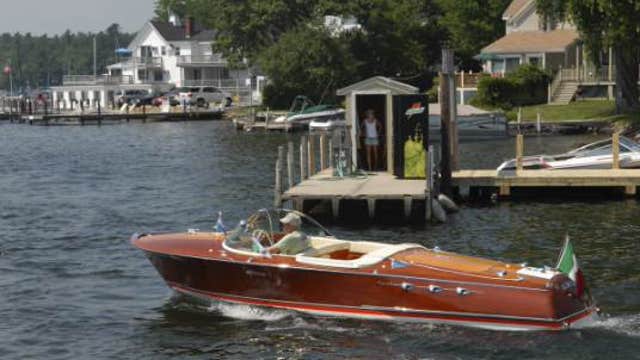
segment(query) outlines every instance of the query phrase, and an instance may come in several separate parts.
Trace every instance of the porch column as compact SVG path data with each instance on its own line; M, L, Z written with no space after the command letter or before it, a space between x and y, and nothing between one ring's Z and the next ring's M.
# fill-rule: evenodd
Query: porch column
M393 97L390 92L386 94L386 130L385 128L386 136L386 145L387 167L387 172L391 174L393 173L394 167L393 127Z
M95 94L94 90L89 90L87 96L89 104L87 105L92 108L96 106L95 101Z
M71 103L70 92L68 91L63 91L63 106L65 110L70 109L71 107Z
M57 91L53 91L52 94L52 110L57 108L58 98L58 93Z
M607 86L608 90L608 100L613 100L614 98L614 86L610 83L615 83L615 81L613 75L613 48L609 46L608 57L608 79L609 85Z
M576 75L577 79L575 80L578 80L580 72L580 49L581 45L577 43L576 48Z
M100 91L100 105L103 109L107 107L108 107L107 90L108 89L104 89Z

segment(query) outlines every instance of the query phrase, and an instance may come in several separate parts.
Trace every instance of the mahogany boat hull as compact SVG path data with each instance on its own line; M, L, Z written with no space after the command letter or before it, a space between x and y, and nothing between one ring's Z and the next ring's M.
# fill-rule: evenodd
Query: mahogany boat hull
M133 237L132 243L143 250L170 288L186 295L210 301L221 301L305 312L317 315L389 320L434 322L504 330L562 330L581 326L590 322L597 316L596 307L591 302L576 298L563 289L567 277L557 275L552 280L544 280L545 286L535 279L527 280L492 279L427 267L398 261L421 255L419 250L403 252L378 264L360 269L340 269L297 263L294 258L283 256L270 258L232 254L221 247L221 241L214 235L177 235L166 237ZM393 268L396 262L404 265Z

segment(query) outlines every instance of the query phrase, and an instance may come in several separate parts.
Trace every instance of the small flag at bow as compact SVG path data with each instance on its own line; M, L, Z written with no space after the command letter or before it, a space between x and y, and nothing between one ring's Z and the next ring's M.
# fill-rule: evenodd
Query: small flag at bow
M582 272L579 267L579 265L570 240L567 234L565 241L564 246L559 258L557 266L556 265L557 270L565 274L572 280L573 280L576 286L576 292L579 298L583 294L584 290L584 280Z

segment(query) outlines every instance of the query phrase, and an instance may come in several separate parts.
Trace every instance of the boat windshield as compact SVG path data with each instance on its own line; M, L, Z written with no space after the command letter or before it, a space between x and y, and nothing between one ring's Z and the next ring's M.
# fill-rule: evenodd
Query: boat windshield
M582 157L597 156L610 155L612 152L612 139L606 139L586 145L585 145L577 149L573 150L568 153L577 157ZM620 148L620 153L636 152L640 152L640 145L635 142L627 137L622 136L619 138Z
M280 220L290 213L296 214L300 217L301 221L300 231L309 236L334 237L329 231L312 218L294 210L282 209L261 209L244 220L232 231L228 235L225 242L229 247L241 250L245 250L255 252L259 252L264 248L268 247L274 244L284 236L282 226Z

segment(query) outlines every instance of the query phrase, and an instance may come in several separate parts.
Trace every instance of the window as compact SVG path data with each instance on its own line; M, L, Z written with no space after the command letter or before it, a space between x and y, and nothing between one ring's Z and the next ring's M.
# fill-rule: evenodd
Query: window
M541 57L537 57L537 56L535 57L529 57L528 60L529 64L539 67L543 66L542 65Z
M163 46L161 48L161 55L164 56L166 55L166 48L167 47Z
M204 89L203 87L203 92L208 93L213 93L217 92L217 89L213 87L205 87Z
M154 70L153 74L154 78L154 81L159 82L163 81L163 71L161 70Z
M180 56L180 47L176 47L175 50L175 56Z

